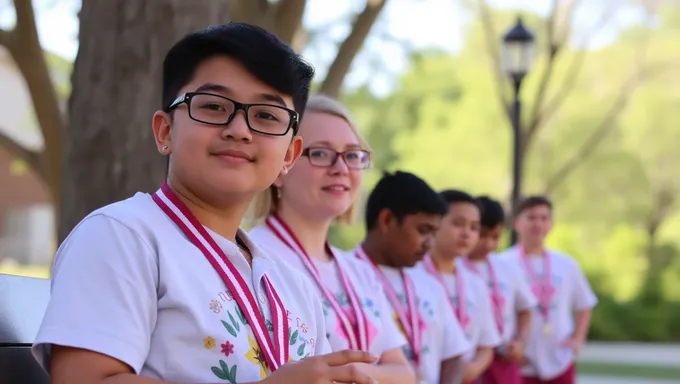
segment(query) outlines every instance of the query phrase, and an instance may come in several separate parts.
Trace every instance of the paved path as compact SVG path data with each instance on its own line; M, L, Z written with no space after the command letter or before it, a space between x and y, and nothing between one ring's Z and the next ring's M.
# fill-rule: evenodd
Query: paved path
M634 343L618 343L590 342L585 345L580 354L578 359L582 361L626 364L671 366L680 367L680 344L656 344Z
M579 375L577 380L577 384L679 384L678 381L658 380L644 379L642 383L640 378L634 378L630 379L618 377L612 377L589 375Z

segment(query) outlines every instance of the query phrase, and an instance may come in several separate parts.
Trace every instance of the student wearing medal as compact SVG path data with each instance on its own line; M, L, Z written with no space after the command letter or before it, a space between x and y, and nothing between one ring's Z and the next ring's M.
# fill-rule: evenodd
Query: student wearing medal
M348 349L368 351L379 358L378 364L356 364L356 368L379 382L393 384L414 383L415 376L402 350L406 342L398 328L380 282L369 264L330 246L327 241L328 230L333 222L349 222L356 208L356 196L361 184L363 170L370 165L370 149L361 136L348 111L336 100L320 95L314 95L307 104L305 118L301 123L300 134L304 141L302 156L287 174L278 178L272 187L253 202L251 217L266 221L249 232L255 241L314 280L314 292L323 299L324 315L330 344L333 351Z
M388 299L394 312L394 316L408 341L404 351L418 373L418 384L459 384L463 375L463 354L469 351L470 347L458 322L450 308L446 294L426 272L418 268L413 268L423 257L430 248L435 233L447 208L445 203L423 180L412 174L398 171L392 174L385 174L372 191L368 199L365 215L367 234L363 242L355 251L356 256L369 262L382 282Z
M531 329L531 310L536 307L537 302L529 286L523 278L522 271L495 254L505 225L505 214L500 203L488 197L484 196L476 199L481 212L481 224L479 240L475 248L465 260L466 267L479 276L486 282L490 292L494 319L502 340L501 346L497 348L492 364L482 376L482 383L487 384L522 384L522 378L520 372L520 366L524 360L524 348L526 340Z
M575 358L588 333L592 308L596 305L597 299L577 262L571 256L552 250L545 249L544 241L552 226L552 204L547 198L540 196L532 196L524 200L517 208L514 224L519 240L518 244L503 252L502 257L522 271L522 278L530 285L539 305L533 312L532 329L529 335L526 350L527 364L521 369L525 384L575 384Z
M376 360L363 351L344 351L330 354L322 308L310 284L302 274L261 250L238 226L253 196L268 187L281 174L285 174L301 152L301 140L294 136L306 102L313 69L275 36L253 25L234 23L212 27L187 35L170 49L163 62L162 109L153 114L152 125L157 150L169 159L167 182L153 195L142 193L96 210L82 220L59 247L53 264L51 298L34 346L34 355L50 374L51 383L116 383L145 384L179 382L279 383L304 382L326 383L345 382L374 383L372 379L352 366Z
M492 362L495 348L501 343L500 337L493 313L490 293L484 280L464 266L464 259L477 244L480 228L480 210L474 198L465 192L454 190L448 190L439 194L447 204L447 211L435 236L435 242L430 252L419 265L423 269L432 275L449 298L450 308L455 314L465 333L468 341L472 346L472 350L465 355L464 383L475 383Z

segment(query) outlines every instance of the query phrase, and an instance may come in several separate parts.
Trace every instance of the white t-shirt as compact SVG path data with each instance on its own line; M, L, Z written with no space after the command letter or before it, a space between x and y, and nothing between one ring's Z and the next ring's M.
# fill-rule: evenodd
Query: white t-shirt
M431 275L418 268L409 268L404 271L412 279L420 315L424 322L422 330L422 344L420 354L420 364L418 370L419 383L440 384L441 362L464 354L470 351L471 347L464 334L457 319L449 308L448 299L446 295ZM403 307L407 307L404 285L399 269L384 266L379 267L390 283ZM409 360L413 361L414 355L409 343L404 346L404 351ZM399 326L397 313L393 311L393 317ZM401 333L406 336L402 327L400 326Z
M532 309L537 305L537 301L531 290L530 286L523 277L522 272L518 267L495 254L488 256L488 261L492 266L494 273L496 277L499 290L504 302L502 310L503 332L501 338L503 342L508 342L515 337L517 330L517 313L525 310ZM483 260L478 261L469 261L474 267L473 273L477 273L486 283L490 293L492 292L493 286L490 275L488 262Z
M344 265L348 267L343 271L357 294L367 317L368 338L369 352L376 356L381 356L384 352L397 348L403 347L407 342L392 317L392 311L381 285L371 266L364 261L350 256L340 250L334 249L335 257L343 257ZM252 229L249 234L253 241L275 251L276 257L280 258L295 268L308 274L307 270L297 254L284 243L265 225L261 225ZM350 345L345 336L344 330L328 300L324 296L318 285L314 284L314 292L322 299L328 339L333 351L348 349ZM351 314L351 307L347 296L338 274L336 261L323 262L313 261L326 287L332 292L343 309Z
M574 330L573 311L580 311L593 308L597 303L597 299L577 262L569 256L549 249L548 253L550 260L551 280L556 290L550 305L549 320L551 331L548 335L544 333L545 322L538 306L532 311L532 329L525 352L530 364L522 368L522 374L526 376L538 376L544 380L548 380L556 377L563 373L574 361L574 355L571 349L561 346L562 342L570 337ZM520 269L524 280L531 285L531 277L526 271L518 247L512 247L505 251L500 256ZM529 264L539 280L542 281L544 261L542 257L529 257Z
M465 267L460 259L456 259L457 273L461 275L463 279L463 286L465 293L465 302L467 314L470 319L468 326L463 329L467 339L472 347L464 357L466 361L473 361L477 347L489 347L494 348L501 344L501 340L493 315L489 290L488 290L484 281ZM458 304L457 275L451 274L442 274L446 288L446 293L454 308ZM423 262L420 262L417 267L428 273L424 266ZM452 306L448 306L450 311ZM441 289L441 285L437 283Z
M93 212L80 222L57 251L52 272L51 298L33 348L34 355L42 366L49 370L51 345L55 344L92 350L115 358L129 365L137 374L173 382L249 382L264 379L269 373L253 333L224 282L203 254L156 204L148 194L138 193L133 197L107 206ZM307 356L330 352L322 308L306 276L267 255L240 230L240 235L252 253L252 269L235 244L208 230L244 279L255 298L267 325L272 323L270 306L263 282L263 274L267 275L288 313L290 359L299 360Z

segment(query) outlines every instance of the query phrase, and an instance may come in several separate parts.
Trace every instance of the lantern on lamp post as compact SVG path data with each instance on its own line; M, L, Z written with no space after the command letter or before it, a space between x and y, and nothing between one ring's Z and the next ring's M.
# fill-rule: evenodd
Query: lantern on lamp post
M507 31L503 39L502 45L501 60L502 69L510 79L513 85L514 97L512 108L513 152L513 179L511 203L512 205L513 215L518 206L521 195L522 174L523 168L521 153L522 148L521 121L521 110L520 93L522 82L529 71L533 62L534 56L534 36L523 24L521 17L518 17L515 25ZM515 244L517 239L516 233L513 229L511 237L511 244Z

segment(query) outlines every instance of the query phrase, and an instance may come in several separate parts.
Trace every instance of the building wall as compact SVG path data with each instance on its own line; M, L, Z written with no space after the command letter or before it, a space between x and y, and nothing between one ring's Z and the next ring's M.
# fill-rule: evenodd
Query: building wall
M37 176L24 164L13 159L7 151L0 147L0 264L10 259L23 264L45 264L49 262L54 251L54 213L48 189ZM33 116L32 102L23 78L8 53L0 46L0 89L12 97L3 97L3 101L0 105L0 131L30 149L41 150L43 142L41 134Z

